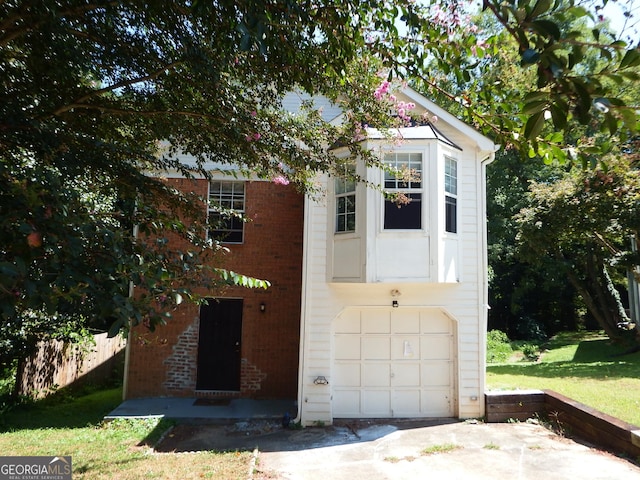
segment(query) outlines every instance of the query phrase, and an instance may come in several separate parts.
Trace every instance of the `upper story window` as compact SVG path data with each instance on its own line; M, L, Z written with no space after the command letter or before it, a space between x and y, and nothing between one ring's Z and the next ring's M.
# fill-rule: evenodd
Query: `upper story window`
M444 179L445 187L445 232L457 233L457 161L454 159L449 157L445 157L445 175Z
M385 199L384 218L384 229L422 229L422 197L423 193L422 182L423 161L421 153L391 153L385 155L384 162L393 171L385 171L384 188L390 192L399 194L397 199Z
M344 178L337 178L335 181L335 196L336 222L335 233L346 232L353 232L356 228L356 183L353 178L355 169L354 165L347 168L347 172Z
M211 181L209 189L209 202L208 219L210 227L208 237L226 243L243 243L244 223L242 216L245 211L245 184L241 181Z

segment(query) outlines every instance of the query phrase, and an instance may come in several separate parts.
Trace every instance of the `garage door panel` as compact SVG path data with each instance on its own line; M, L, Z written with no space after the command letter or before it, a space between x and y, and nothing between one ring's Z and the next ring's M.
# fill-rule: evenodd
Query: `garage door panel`
M421 341L420 336L408 336L393 336L391 339L391 360L404 360L419 359L420 357Z
M359 416L362 412L362 408L360 400L361 398L361 394L360 390L350 390L336 389L333 393L333 407L335 412L342 416Z
M360 337L353 335L337 335L335 338L334 347L335 351L334 355L336 360L358 360L361 358L360 343Z
M362 360L390 360L390 337L386 336L372 337L362 337Z
M417 389L415 390L402 390L394 392L393 412L394 416L414 415L421 410L421 391Z
M395 387L410 386L420 386L420 364L396 364L392 364L391 385Z
M390 386L391 368L389 364L365 364L362 366L363 372L363 387L386 387Z
M390 313L387 311L381 311L371 310L362 312L362 321L361 323L362 333L367 334L390 334Z
M448 362L441 362L437 363L433 362L427 362L423 364L421 382L422 386L430 387L433 386L450 386L452 375L452 365Z
M390 390L372 390L364 389L362 398L363 408L363 413L367 415L380 416L389 416L391 409Z
M360 312L353 311L343 313L336 321L335 324L335 333L360 333Z
M361 377L360 379L361 372L360 363L338 363L336 366L332 381L337 387L361 387Z
M451 321L445 316L441 313L436 314L424 312L420 312L421 333L451 333Z
M429 336L423 336L420 340L420 346L421 358L425 360L449 360L451 357L451 337L448 335L433 335Z
M391 323L392 333L407 334L420 334L420 320L419 315L407 315L402 312L392 312L391 317Z
M426 416L439 417L449 416L451 413L451 407L449 395L449 391L442 389L440 390L427 390L423 391L422 402L421 408Z

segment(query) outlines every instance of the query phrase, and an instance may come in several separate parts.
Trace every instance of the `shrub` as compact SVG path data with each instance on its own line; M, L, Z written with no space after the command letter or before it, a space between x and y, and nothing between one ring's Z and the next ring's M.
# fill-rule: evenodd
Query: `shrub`
M542 342L546 340L547 336L543 326L534 319L528 316L524 316L519 318L516 324L516 338L526 340L537 342Z
M499 330L492 330L487 333L487 362L491 363L504 362L512 355L513 351L506 333Z
M540 357L540 349L538 345L526 343L522 345L521 350L526 360L531 361L537 361Z

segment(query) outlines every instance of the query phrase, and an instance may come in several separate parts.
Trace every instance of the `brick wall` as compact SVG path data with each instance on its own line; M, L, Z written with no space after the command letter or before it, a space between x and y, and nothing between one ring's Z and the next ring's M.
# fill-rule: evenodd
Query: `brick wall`
M240 396L252 398L295 398L297 391L298 354L301 299L303 208L303 197L291 187L264 182L247 182L246 187L246 217L250 220L245 226L244 243L239 245L230 244L223 266L240 273L270 281L272 285L268 290L256 290L234 287L217 292L205 292L210 297L243 298ZM131 342L126 397L130 398L150 396L215 396L214 392L195 392L197 369L197 345L199 322L198 306L182 304L167 325L150 332L141 327L134 330ZM194 191L205 197L208 183L203 180L169 179L177 188ZM260 304L265 304L265 310L261 311Z

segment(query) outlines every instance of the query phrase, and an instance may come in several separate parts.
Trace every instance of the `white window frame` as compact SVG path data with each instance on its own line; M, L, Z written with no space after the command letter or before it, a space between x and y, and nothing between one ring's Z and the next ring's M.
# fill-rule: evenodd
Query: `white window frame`
M449 156L445 156L444 178L445 196L444 202L445 228L445 233L458 234L458 161L454 158Z
M232 243L239 244L244 243L244 217L246 202L246 184L244 181L228 180L211 180L209 184L208 207L208 221L211 226L208 231L208 237L223 243Z
M356 228L357 202L356 196L355 165L352 164L345 167L345 176L336 178L334 182L335 210L335 225L334 232L338 234L355 232Z
M425 230L423 215L426 199L424 177L424 155L420 152L393 152L385 154L384 159L385 165L400 172L405 171L412 171L416 177L408 180L397 176L391 171L384 171L384 189L390 193L399 193L412 199L409 204L399 206L391 200L384 198L383 221L383 230L388 231L406 230L410 231ZM408 209L403 212L410 215L417 210L417 213L408 219L413 221L407 226L397 225L387 216L396 209L402 210L403 208ZM402 220L395 219L401 224Z

